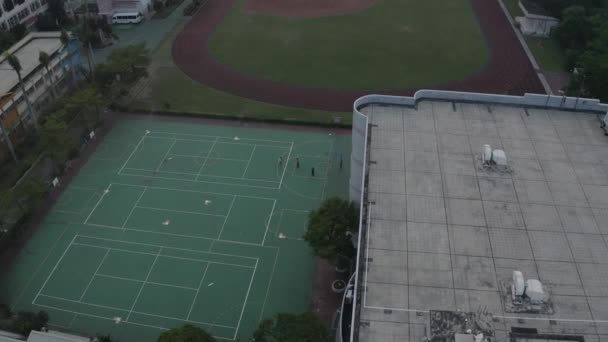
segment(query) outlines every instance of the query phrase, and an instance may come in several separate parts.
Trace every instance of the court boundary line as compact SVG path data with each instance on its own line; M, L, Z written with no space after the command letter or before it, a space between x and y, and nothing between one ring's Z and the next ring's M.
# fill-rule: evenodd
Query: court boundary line
M78 311L69 310L46 304L42 304L36 303L39 296L51 298L62 301L74 302L79 304L104 308L125 312L129 312L126 319L120 323L132 323L155 328L163 328L157 326L147 325L129 321L130 316L133 313L145 316L157 317L184 322L194 323L202 325L222 327L235 330L232 340L236 339L251 288L257 269L259 262L259 258L248 257L214 252L207 252L197 251L201 253L232 256L241 258L257 260L254 267L239 265L238 266L246 268L253 268L250 278L249 286L245 297L242 303L242 308L238 323L236 327L200 321L194 321L189 319L192 310L201 285L204 280L207 271L211 263L222 264L229 264L210 261L195 260L206 263L206 268L197 289L187 287L148 281L149 277L152 272L159 257L173 257L161 254L164 247L171 249L178 249L173 247L153 245L160 248L156 254L125 250L126 252L156 255L155 259L149 269L145 281L97 273L105 261L111 250L120 250L115 248L82 244L78 242L72 242L78 237L86 237L96 239L139 245L151 245L147 244L102 238L92 237L75 234L72 240L68 245L57 262L37 295L32 302L33 305L41 306L72 313L76 316L81 315L111 320L111 318L93 315ZM74 245L83 245L95 248L106 249L106 253L97 267L80 299L76 300L41 293L68 251ZM148 313L134 310L143 289L148 282L150 284L169 287L179 288L197 292L194 298L187 318L186 319ZM125 309L82 301L82 299L96 276L112 278L143 283L130 309ZM278 257L278 250L275 259L275 265ZM229 338L219 337L223 339L231 340ZM268 279L269 285L272 279Z
M192 258L181 257L168 255L164 254L161 254L161 258L162 257L173 259L184 260L203 263L211 263L225 265L235 267L249 268L253 268L253 266L240 265L236 264L222 262L218 262L207 260L200 260ZM110 247L98 246L84 243L74 242L73 245L79 245L93 248L106 249L135 254L148 255L154 256L157 254L152 253L128 250L126 249ZM131 280L131 278L125 278L125 280ZM212 252L201 252L204 253L214 253ZM164 248L170 248L169 246Z
M204 191L191 190L187 189L180 189L163 187L155 186L151 186L132 184L120 183L114 182L109 183L115 185L135 187L146 187L150 189L154 189L174 191L189 192L205 194L222 195L228 197L232 197L235 195L231 193L224 193ZM238 196L243 197L247 197L259 199L266 199L270 200L272 198L241 195Z
M131 153L127 159L123 164L121 168L119 169L118 174L120 175L123 170L128 163L136 152L138 148L142 143L147 135L148 135L148 131L146 131L142 136L137 144L136 144Z
M135 209L143 196L147 190L147 186L145 186L143 190L139 196L138 197L135 203L132 207L128 215L121 226L121 228L126 229L125 227Z
M111 250L112 249L107 249L105 254L104 256L99 263L99 264L84 290L82 294L79 299L79 301L82 301L88 290L99 270L105 261Z
M233 195L232 201L231 202L227 213L225 217L224 218L224 222L223 222L220 230L215 240L221 240L221 236L223 232L225 225L226 224L228 219L229 219L230 213L236 200L237 195Z
M256 185L245 184L233 183L220 182L216 181L200 180L195 180L178 178L154 176L151 178L158 179L168 180L175 181L184 181L198 183L202 183L215 184L233 186L238 186L263 189L268 189L273 190L278 188L272 187ZM119 175L123 176L140 177L147 177L149 176L139 174L127 173L123 171ZM215 177L213 176L207 176L210 177Z
M205 267L205 269L201 278L199 282L199 284L192 302L187 316L187 319L189 319L193 309L201 287L203 283L210 264L211 263L207 263Z
M139 242L126 241L122 240L111 239L99 237L84 235L79 234L75 234L75 236L108 241L140 245L152 247L162 247L167 249L171 249L180 250L198 253L205 253L221 255L225 256L229 256L248 259L257 260L258 258L251 257L232 254L206 251L195 250L191 249L176 247L161 245L157 245Z
M254 270L252 274L251 275L250 282L248 288L243 304L235 332L233 336L233 340L236 340L240 326L241 321L247 304L248 297L250 293L251 287L256 273L259 260L259 258L256 262Z
M194 181L198 181L198 177L199 177L201 172L205 166L219 138L217 137L216 137L206 155L204 160L197 173L194 179Z
M135 168L129 167L125 167L125 170L144 171L149 172L154 174L149 177L158 178L157 174L167 173L170 174L184 175L193 176L198 176L194 173L171 171L160 170L156 171L151 169ZM199 174L198 177L202 176L222 178L239 180L272 183L280 183L277 181L260 179L250 178L237 177L227 176L208 174ZM247 160L241 160L222 158L209 158L209 160L230 160L234 161L247 162ZM207 182L194 179L186 179L176 178L175 179L188 181ZM128 175L123 172L121 175ZM139 176L145 176L144 174ZM238 185L237 183L232 185Z
M173 236L177 236L213 240L225 242L230 242L248 245L253 245L264 246L268 231L276 205L276 198L272 198L232 194L206 192L158 187L139 185L130 185L118 183L110 183L108 189L114 185L136 187L143 187L144 189L131 209L127 217L121 227L92 223L88 223L88 219L82 224L106 228L137 231ZM217 237L215 238L173 233L153 231L146 230L135 228L125 227L136 208L142 208L151 210L175 212L211 216L224 217L224 221ZM262 242L256 243L245 242L220 239L226 223L229 218L232 208L237 197L250 198L260 200L272 201L273 203L268 220L265 224L265 229ZM151 207L137 206L141 199L148 189L157 189L180 192L203 193L224 196L232 196L232 200L230 206L226 215L209 214L184 211L180 211L172 209L155 208ZM100 204L102 199L100 199L89 215L89 218ZM103 194L110 193L108 191Z
M86 224L98 206L102 201L106 194L108 194L112 185L112 183L110 183L106 189L102 190L102 193L99 199L89 213L84 222L84 224Z
M255 144L252 150L249 158L246 165L245 170L244 170L242 175L241 178L245 179L245 174L246 176L247 171L252 160L254 154L257 147Z
M168 319L178 321L200 324L202 325L215 326L231 329L236 329L235 327L218 324L211 323L200 321L186 320L181 318L152 314L133 310L132 312L139 315L155 317ZM97 307L124 312L129 312L129 309L126 309L98 304L74 300L51 295L41 294L42 297L52 298L52 299L69 302L76 303L84 305ZM47 304L31 303L34 305L50 307L54 309L65 311L81 315L87 315L86 313L67 309L60 308ZM128 322L132 322L127 319L120 322L121 323ZM111 320L113 318L106 318ZM103 318L102 316L97 318Z
M283 181L289 162L290 158L293 148L294 144L292 140L286 160L285 165L285 166L282 173L278 187L278 189L281 189Z
M159 172L160 169L165 162L166 162L167 156L170 153L177 141L177 139L173 139L173 140L167 151L163 156L160 161L156 169L155 168L155 172Z
M279 148L287 148L287 146L274 145L255 143L235 142L230 140L234 139L223 136L217 136L218 139L218 143L223 144L231 145L250 146L257 146ZM146 138L153 139L164 139L166 140L173 139L181 141L202 142L211 142L214 140L203 140L193 139L181 138L165 137L149 136ZM229 141L219 141L220 138L230 139ZM285 144L290 143L290 141L286 141ZM249 140L247 137L245 140Z
M194 182L253 187L271 189L275 189L275 187L270 187L257 185L228 183L209 180L199 180L201 176L231 179L238 179L244 181L277 183L276 190L281 188L287 166L287 162L279 182L275 181L256 179L241 178L216 175L211 175L201 174L201 172L209 160L213 150L217 143L253 146L253 151L252 151L244 173L247 171L249 164L257 146L277 148L285 149L289 143L289 150L287 160L288 162L294 146L294 141L279 141L249 138L244 140L256 142L257 141L284 144L282 145L268 145L256 143L252 144L243 143L239 143L231 141L222 141L219 139L235 139L231 137L189 134L185 133L177 133L157 131L146 131L134 148L129 156L118 171L118 175L135 176L144 177L147 175L141 175L131 172L125 172L125 170L134 170L145 171L154 173L153 178ZM196 174L172 172L173 171L164 171L160 170L170 152L172 151L173 147L178 140L188 140L208 142L212 140L198 140L179 138L179 135L208 137L209 139L214 138L213 143L206 155L203 163ZM127 165L140 146L146 138L159 139L171 139L173 142L155 170L151 170L127 167ZM195 176L194 179L184 179L169 177L160 177L155 174L162 172ZM157 133L170 135L168 137L162 137L152 136ZM195 158L199 156L192 156Z
M56 248L58 243L65 234L70 227L70 224L67 224L63 231L55 241L49 250L49 251L45 257L42 261L37 267L36 271L32 275L26 284L21 290L15 301L15 304L12 305L11 310L12 311L15 309L17 304L21 299L26 290L31 284L31 283L40 271L42 267L47 261L51 254Z
M201 134L181 133L170 132L160 131L149 132L151 133L170 134L177 135L196 136L214 138L224 138L232 140L234 139L234 137L222 136L217 136ZM269 140L267 139L248 138L244 138L245 140L260 141L278 143L289 143L290 141Z
M162 252L162 246L158 251L154 260L148 271L147 275L144 281L141 285L138 293L132 305L126 318L127 322L128 321L134 309L147 282L157 262L161 252Z
M263 246L265 243L265 242L270 224L272 220L272 218L276 204L276 199L275 199L272 206L271 211L269 215L268 221L266 224L265 231L261 245Z

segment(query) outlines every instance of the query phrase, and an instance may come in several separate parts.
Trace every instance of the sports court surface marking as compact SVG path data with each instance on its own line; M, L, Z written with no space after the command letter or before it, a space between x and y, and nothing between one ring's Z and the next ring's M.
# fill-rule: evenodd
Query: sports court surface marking
M349 153L349 136L320 132L316 133L207 125L196 125L133 119L117 123L61 197L17 260L2 289L14 310L46 310L51 318L51 326L78 331L91 335L109 333L119 341L154 340L163 330L188 323L204 328L219 340L248 339L260 320L279 312L300 312L308 309L312 290L313 260L306 244L302 239L309 213L326 196L347 194L348 164L339 167L339 160Z

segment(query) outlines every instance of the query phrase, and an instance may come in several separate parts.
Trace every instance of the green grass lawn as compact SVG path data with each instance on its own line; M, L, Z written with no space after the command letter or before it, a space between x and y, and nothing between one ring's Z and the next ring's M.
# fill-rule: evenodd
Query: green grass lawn
M546 71L565 71L565 55L558 43L554 38L548 38L550 39L536 37L524 36L527 44L542 69ZM514 19L519 16L523 16L523 12L518 5L519 0L503 0L503 2L507 8L512 18Z
M523 12L521 9L518 4L520 0L503 0L503 2L510 14L513 19L518 16L523 16Z
M525 39L530 49L534 55L541 68L546 71L566 71L565 69L566 59L563 51L556 40L553 38L542 38L525 36Z
M172 63L171 47L177 33L181 31L183 25L178 25L164 39L152 55L152 64L150 72L150 82L147 89L142 92L141 97L128 105L132 110L159 110L180 113L192 113L221 118L240 117L247 119L268 120L278 120L288 122L302 122L327 124L333 122L333 117L337 115L341 116L344 124L350 124L352 115L348 113L333 113L273 105L247 99L216 90L191 79Z
M449 81L463 79L481 68L488 60L487 49L469 0L380 0L368 10L356 14L312 19L292 19L262 15L249 15L240 10L244 0L239 0L232 11L224 20L212 37L210 44L211 51L220 61L239 70L275 80L306 86L352 89L387 89L431 86Z

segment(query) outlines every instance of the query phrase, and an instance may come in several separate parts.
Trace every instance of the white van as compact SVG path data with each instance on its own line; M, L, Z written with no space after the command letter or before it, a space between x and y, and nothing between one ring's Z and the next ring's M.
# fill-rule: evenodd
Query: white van
M112 18L112 24L133 24L140 23L143 19L143 15L139 12L134 12L128 13L124 12L126 13L115 13Z

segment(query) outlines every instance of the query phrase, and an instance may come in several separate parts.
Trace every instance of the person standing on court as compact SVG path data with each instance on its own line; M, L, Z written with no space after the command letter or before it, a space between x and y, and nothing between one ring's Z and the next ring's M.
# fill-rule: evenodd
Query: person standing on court
M296 157L296 169L299 169L300 166L300 162L299 157Z
M314 177L315 175L315 169L313 166L311 169L311 176Z
M281 156L279 156L278 161L278 165L281 166L283 161L283 157Z

